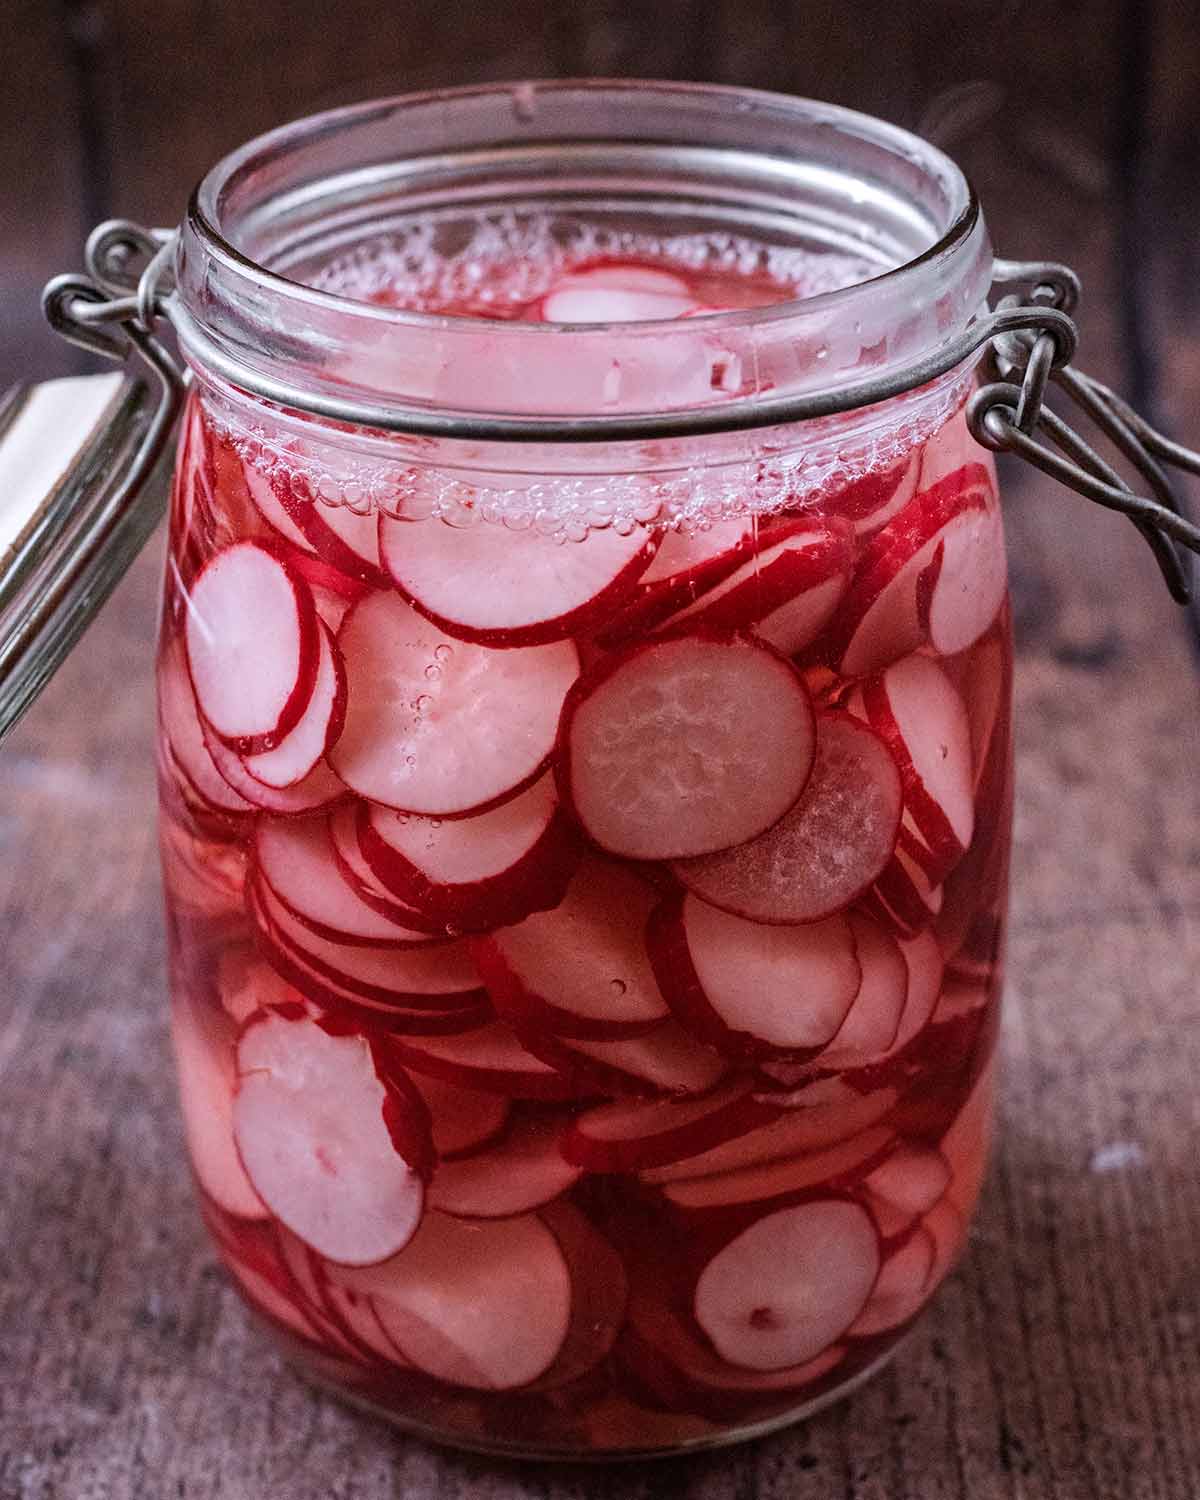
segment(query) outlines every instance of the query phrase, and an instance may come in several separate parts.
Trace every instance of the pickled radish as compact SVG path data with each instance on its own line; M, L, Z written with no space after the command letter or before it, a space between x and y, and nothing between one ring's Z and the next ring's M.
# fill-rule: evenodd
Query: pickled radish
M239 1041L237 1051L238 1086L233 1112L235 1139L247 1175L264 1202L287 1227L325 1258L348 1264L368 1264L387 1259L410 1240L420 1222L432 1154L427 1113L416 1092L404 1094L381 1078L369 1043L354 1033L337 1034L305 1016L275 1009L250 1022Z
M932 1236L924 1227L920 1228L885 1259L868 1302L847 1332L848 1337L865 1338L899 1327L916 1314L924 1304L936 1257L936 1247Z
M413 1073L409 1079L422 1097L430 1113L433 1145L440 1161L471 1153L486 1145L502 1132L510 1116L510 1106L501 1096L459 1086L444 1079Z
M886 1055L896 1042L907 1005L909 984L909 970L901 945L880 925L864 914L852 911L848 919L862 976L858 991L842 1025L831 1043L821 1055L821 1065L828 1069L852 1068L865 1065Z
M814 713L802 677L777 653L744 639L697 633L640 644L600 662L574 686L564 709L559 776L563 794L591 838L604 850L638 859L672 859L724 849L760 835L794 805L809 777L815 752Z
M562 1137L561 1150L567 1160L594 1172L622 1172L659 1167L698 1156L778 1116L778 1108L755 1097L752 1083L743 1077L699 1097L621 1100L597 1106L578 1116Z
M306 776L284 787L271 787L249 772L246 758L239 755L207 727L203 726L204 745L216 770L227 786L248 808L281 816L301 816L332 806L348 797L347 789L322 758Z
M754 531L746 521L736 520L715 523L690 531L669 531L628 599L598 633L599 644L607 648L623 645L659 626L737 569L753 548Z
M879 530L904 509L913 498L921 475L922 456L919 450L914 450L908 457L884 471L868 475L835 494L830 503L830 508L834 515L852 524L857 535L864 536Z
M305 486L282 467L275 468L269 476L261 472L251 462L245 464L245 477L250 496L265 520L292 543L312 552L344 576L368 584L378 585L384 581L379 564L376 520L373 511L362 515L343 505L324 504L306 491Z
M383 887L362 854L358 835L361 807L357 800L346 798L329 815L328 826L335 864L342 878L362 903L398 926L440 937L447 936L445 924L437 922L402 902Z
M886 1126L875 1126L818 1151L779 1157L773 1160L694 1178L679 1177L663 1185L663 1198L676 1209L693 1212L788 1199L820 1189L829 1190L860 1185L862 1177L876 1164L886 1159L894 1144L894 1133Z
M562 275L540 303L538 314L541 321L567 323L635 322L678 318L693 310L697 304L686 281L669 272L637 264L609 263Z
M516 1215L548 1203L569 1189L580 1176L580 1168L568 1162L560 1147L561 1125L555 1121L531 1117L516 1122L502 1138L478 1151L438 1165L427 1196L430 1207L459 1217L488 1219Z
M842 1337L864 1309L880 1269L878 1236L866 1212L854 1203L833 1199L781 1210L757 1221L717 1254L702 1270L695 1291L695 1318L721 1356L731 1363L751 1370L773 1371L809 1361Z
M503 1094L515 1099L562 1099L573 1097L572 1084L556 1068L526 1050L509 1025L494 1020L456 1036L414 1039L389 1037L385 1045L398 1060L415 1073L448 1081L462 1087Z
M945 1193L950 1183L951 1172L945 1156L939 1152L918 1146L903 1145L868 1175L865 1186L873 1198L883 1201L911 1221L919 1218L932 1209Z
M432 522L419 524L382 518L380 524L380 553L393 582L412 606L451 637L491 647L538 645L591 631L616 609L653 558L658 541L639 528L626 534L609 527L578 542L564 542L533 529L518 531L482 521L465 528Z
M556 1390L596 1369L607 1358L624 1323L628 1304L628 1279L621 1254L567 1198L559 1198L538 1210L538 1217L554 1237L568 1267L571 1283L571 1307L567 1332L554 1360L532 1387L537 1390Z
M687 1095L707 1093L726 1075L725 1061L670 1018L642 1034L608 1040L553 1034L531 1026L517 1028L527 1049L557 1068L576 1097L638 1095Z
M521 789L535 777L553 751L562 704L578 672L578 653L570 642L511 650L494 650L453 640L395 595L370 595L349 612L338 635L347 673L347 710L344 730L329 759L342 780L361 795L391 808L434 816L457 815L483 808Z
M901 817L902 783L897 763L880 736L866 725L844 714L827 712L818 716L815 762L808 782L797 803L757 839L718 853L673 863L673 872L687 888L714 906L757 922L804 923L817 921L844 909L878 878L892 856Z
M322 620L320 627L319 659L311 698L299 721L274 749L246 757L243 764L252 777L269 788L280 789L296 786L313 773L324 755L340 734L345 712L345 675L340 653L329 629Z

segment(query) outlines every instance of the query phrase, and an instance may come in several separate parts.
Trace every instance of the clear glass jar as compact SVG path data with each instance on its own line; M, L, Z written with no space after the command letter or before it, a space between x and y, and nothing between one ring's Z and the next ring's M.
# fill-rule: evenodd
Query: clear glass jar
M194 379L178 453L159 656L162 834L180 1087L198 1193L208 1225L245 1299L298 1365L322 1382L439 1442L531 1457L654 1454L734 1440L794 1420L851 1389L887 1359L959 1254L985 1168L1010 834L1010 638L995 470L963 419L974 371L961 365L896 399L835 411L844 387L919 361L966 327L985 305L992 258L977 204L951 161L901 130L828 106L725 89L628 82L483 88L383 102L307 120L247 146L214 169L195 194L179 244L173 318ZM637 266L644 321L597 322L586 294L531 322L528 307L614 261ZM829 416L773 421L791 397L829 392Z

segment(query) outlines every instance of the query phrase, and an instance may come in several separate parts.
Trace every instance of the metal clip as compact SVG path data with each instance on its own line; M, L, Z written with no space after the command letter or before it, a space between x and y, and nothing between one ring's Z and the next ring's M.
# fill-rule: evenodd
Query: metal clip
M1200 454L1163 436L1104 385L1063 360L1052 336L1020 329L993 340L988 356L995 380L979 389L968 403L968 423L977 441L996 452L1014 452L1065 486L1103 506L1127 514L1151 548L1173 599L1185 605L1191 601L1189 570L1180 548L1200 555L1200 528L1188 517L1162 464L1200 475ZM1078 280L1068 268L1052 264L1000 262L998 280L1032 286L1031 299L1070 313L1078 298ZM1067 395L1094 423L1144 480L1154 499L1140 494L1071 426L1043 404L1050 383ZM1054 446L1038 439L1040 430ZM999 308L1018 299L1005 297Z

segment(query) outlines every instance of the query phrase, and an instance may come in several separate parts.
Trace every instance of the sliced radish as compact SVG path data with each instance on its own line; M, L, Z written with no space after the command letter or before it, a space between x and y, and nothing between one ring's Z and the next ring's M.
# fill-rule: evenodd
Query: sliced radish
M340 653L327 624L320 621L320 652L313 691L308 705L297 724L274 749L246 757L244 763L251 775L269 788L283 788L295 786L310 775L341 732L346 704L345 676Z
M573 1097L572 1085L558 1070L527 1051L509 1026L496 1020L459 1035L415 1040L390 1036L384 1045L410 1070L464 1087L508 1096L514 1099L563 1099Z
M461 1217L487 1219L512 1216L549 1203L574 1184L582 1169L568 1162L560 1148L561 1122L532 1117L516 1122L502 1139L475 1153L439 1165L428 1192L429 1207Z
M925 1027L935 1012L944 972L944 961L936 938L928 931L909 939L899 941L909 972L908 994L900 1026L890 1051L894 1054L908 1045Z
M694 1301L695 1318L723 1359L745 1369L772 1371L807 1362L837 1341L863 1311L881 1267L878 1238L868 1214L857 1204L831 1199L784 1209L758 1220L714 1256L698 1278Z
M646 1032L669 1015L648 956L644 937L646 922L658 899L655 889L622 867L589 858L577 871L559 905L474 942L475 962L500 1013L519 1025L540 1026L560 1035L607 1040Z
M248 949L230 946L221 951L217 968L217 991L223 1009L239 1027L260 1009L298 1001L298 993L255 953ZM230 1070L232 1076L232 1048Z
M322 1343L334 1346L338 1353L358 1361L362 1358L360 1347L344 1330L341 1322L330 1314L313 1254L307 1245L279 1222L274 1227L281 1262L291 1281L294 1295L305 1315L319 1331Z
M569 1271L556 1238L535 1215L470 1223L431 1210L406 1248L371 1275L371 1295L383 1329L409 1360L430 1375L449 1384L481 1390L506 1390L528 1385L548 1370L562 1349L570 1325L572 1291Z
M988 1163L988 1151L992 1129L995 1097L995 1063L993 1058L984 1065L967 1099L941 1140L940 1153L949 1164L952 1180L948 1194L962 1215L969 1215L981 1190Z
M947 674L932 659L916 655L907 657L862 684L851 704L861 702L863 714L886 742L899 767L903 783L905 808L934 863L925 870L935 882L942 880L970 844L974 826L974 779L969 722L963 702Z
M393 1079L383 1083L369 1042L355 1034L334 1035L321 1022L275 1010L249 1023L237 1047L238 1090L234 1105L234 1129L239 1153L248 1177L273 1213L306 1243L327 1259L358 1265L382 1261L408 1243L420 1222L432 1156L428 1115L416 1091L402 1094Z
M607 1357L625 1320L628 1298L628 1280L622 1259L607 1240L569 1200L559 1199L540 1208L538 1217L552 1233L567 1264L571 1280L571 1314L566 1336L552 1365L536 1380L536 1390L556 1389L596 1368Z
M314 691L320 655L321 630L309 586L271 550L259 542L240 542L226 548L206 565L191 588L185 632L186 656L200 711L215 731L243 754L254 754L275 748L300 723Z
M751 1082L741 1078L694 1099L618 1100L584 1111L563 1135L561 1149L567 1160L594 1172L626 1172L668 1165L713 1149L776 1117L779 1109L753 1096Z
M280 788L269 787L249 772L245 759L218 737L208 726L203 726L204 744L220 776L243 801L260 811L283 816L302 815L328 807L347 798L348 790L324 760L319 760L307 776L291 785Z
M343 781L364 796L393 808L436 816L457 815L485 807L521 789L535 777L553 750L562 703L578 672L578 654L570 642L513 650L494 650L453 640L396 596L381 593L369 596L350 611L338 636L348 677L348 705L344 731L329 759Z
M817 921L844 909L878 878L893 853L901 816L902 792L900 770L882 738L866 725L840 712L826 712L817 717L816 757L808 783L795 805L772 827L751 842L721 852L675 863L672 870L686 887L714 906L757 922L804 923Z
M919 449L914 449L909 456L886 470L868 475L839 491L826 502L826 509L834 515L851 523L857 535L865 536L877 531L904 510L915 494L922 466L922 455Z
M435 922L402 902L384 888L363 856L358 837L361 804L357 800L344 802L330 814L328 826L335 861L342 877L362 902L379 914L399 926L441 937L449 936L444 923Z
M766 1123L707 1151L665 1166L644 1171L641 1175L646 1183L663 1184L756 1168L787 1159L800 1159L826 1152L853 1138L864 1136L890 1113L900 1096L895 1088L880 1088L864 1095L835 1079L807 1090L816 1103L788 1107L786 1094L761 1096L763 1104L779 1112Z
M411 1368L410 1363L384 1330L370 1294L356 1283L365 1273L322 1261L320 1285L328 1313L361 1348L365 1354L402 1367Z
M863 979L852 931L844 916L800 927L767 927L721 911L691 894L667 902L655 913L647 936L655 974L669 1004L682 1023L726 1056L750 1058L783 1054L814 1057L839 1033Z
M294 544L310 551L347 578L375 586L385 582L380 568L377 537L378 521L373 507L362 514L344 505L325 503L313 496L304 479L276 464L268 477L249 462L244 469L250 497L265 520Z
M382 517L380 524L380 555L394 583L413 607L454 638L493 647L537 645L592 631L618 607L651 561L658 542L639 528L626 535L611 527L591 532L581 541L564 542L533 529L517 531L484 522L460 529L435 521L418 524Z
M642 643L605 659L575 685L564 707L559 785L590 837L608 851L643 860L706 854L756 837L788 811L804 788L812 768L816 742L812 707L802 676L773 650L740 638L699 633Z
M909 983L909 969L898 941L880 925L864 914L851 911L848 918L862 975L861 984L845 1020L831 1044L821 1055L822 1068L841 1069L862 1066L885 1056L895 1044L906 1008Z
M922 865L899 842L895 851L863 902L885 926L901 939L911 938L925 931L941 910L944 894L943 886L933 884ZM901 836L906 832L902 824Z
M527 1048L557 1068L570 1083L574 1095L604 1094L618 1097L628 1094L703 1094L714 1088L727 1072L725 1061L673 1020L665 1020L644 1034L613 1040L599 1040L555 1035L530 1027L517 1028Z
M259 819L255 834L255 855L258 871L274 896L316 937L336 945L412 947L431 942L429 933L409 929L365 903L343 876L337 861L327 818L300 820ZM327 956L325 949L312 948L317 957Z
M889 1127L875 1126L819 1151L785 1157L758 1165L667 1183L662 1189L665 1200L677 1209L692 1212L728 1208L811 1195L816 1190L827 1192L860 1185L863 1175L886 1157L893 1147L895 1136Z
M444 1079L426 1075L412 1074L411 1081L423 1098L430 1114L434 1148L441 1162L475 1152L492 1142L504 1129L510 1116L510 1105L502 1096L459 1086Z
M932 1234L920 1227L884 1260L876 1283L868 1302L847 1332L847 1337L871 1337L899 1327L914 1317L926 1301L935 1264L936 1250Z
M622 645L647 633L690 604L738 568L754 544L754 532L749 521L741 519L714 523L700 530L666 532L650 564L642 574L633 592L598 634L600 644L609 648Z
M169 745L175 767L182 773L191 789L204 806L222 814L241 814L254 812L254 806L221 775L209 752L181 645L176 641L165 649L160 660L158 676L158 702L161 727Z
M290 1293L292 1288L279 1285L281 1278L273 1277L257 1267L234 1256L227 1256L226 1265L239 1290L253 1309L289 1331L312 1343L321 1343L323 1334L312 1319L298 1304Z
M460 931L481 930L522 921L529 913L558 905L579 856L578 835L560 808L553 777L547 773L525 791L478 816L449 820L427 818L364 804L357 825L358 845L374 878L404 903L419 910L428 919Z
M286 541L303 552L315 551L304 531L297 523L279 497L276 488L257 466L247 460L239 460L241 472L236 474L231 463L227 463L222 488L227 491L237 486L244 487L246 495L263 521Z
M828 649L843 675L856 676L876 671L930 641L941 655L964 650L988 628L1003 603L1006 575L1002 525L991 477L985 466L972 462L918 493L885 527L870 537L862 551L854 579L831 626Z
M666 628L697 625L717 630L753 630L755 635L788 656L797 653L815 638L842 598L849 583L853 558L853 537L850 527L803 517L773 531L769 541L720 582L664 622Z
M671 273L640 265L608 264L562 275L538 305L540 321L566 323L617 323L673 319L684 315L698 306L686 282Z
M879 1200L897 1212L906 1227L930 1211L946 1192L950 1182L950 1169L945 1156L941 1152L913 1145L901 1145L866 1178L866 1187L873 1199Z
M266 1219L270 1212L245 1172L235 1144L233 1120L236 1073L234 1054L235 1029L218 1015L206 1017L203 1031L189 1003L180 1001L172 1007L172 1035L183 1119L190 1160L202 1190L222 1209L238 1218Z

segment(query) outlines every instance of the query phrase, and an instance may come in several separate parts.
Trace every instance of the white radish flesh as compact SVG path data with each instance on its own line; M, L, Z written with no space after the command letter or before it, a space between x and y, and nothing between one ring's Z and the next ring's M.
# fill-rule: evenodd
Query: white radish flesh
M547 1204L576 1183L582 1169L567 1162L560 1148L561 1126L556 1122L531 1118L520 1121L501 1139L478 1152L438 1165L427 1198L430 1207L459 1217L488 1219L515 1215Z
M319 657L312 697L299 721L274 749L246 757L244 763L248 773L269 788L288 788L300 783L313 772L340 731L345 708L345 677L340 654L329 628L321 621Z

